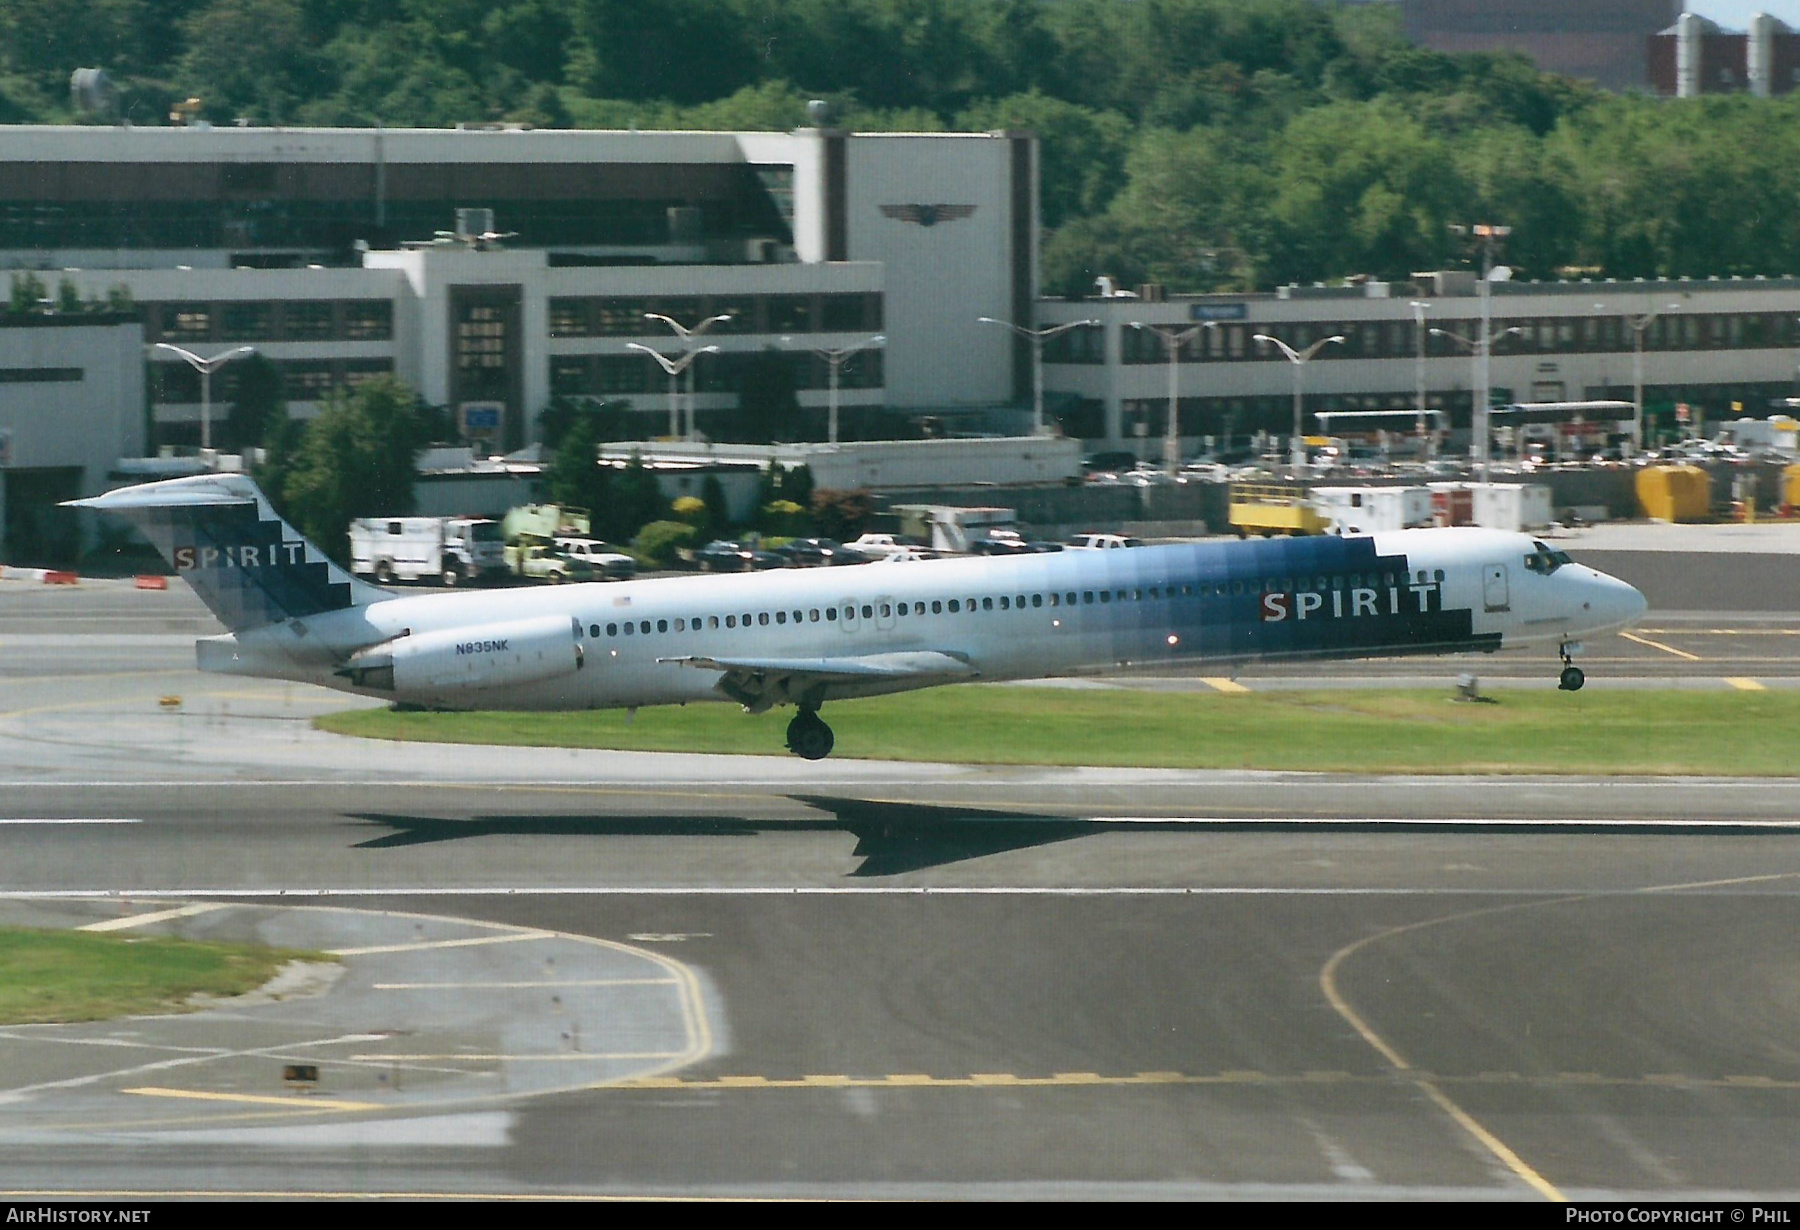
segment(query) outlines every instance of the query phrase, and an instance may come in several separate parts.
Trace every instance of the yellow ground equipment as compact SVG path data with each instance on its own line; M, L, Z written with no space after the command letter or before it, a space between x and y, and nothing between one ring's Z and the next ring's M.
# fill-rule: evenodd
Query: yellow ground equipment
M1668 465L1645 467L1636 476L1636 491L1640 507L1648 518L1669 522L1693 522L1707 519L1711 511L1711 479L1704 470L1694 466Z
M1291 485L1239 483L1231 485L1229 493L1229 522L1240 537L1284 534L1309 535L1324 533L1329 522L1313 507L1306 488Z

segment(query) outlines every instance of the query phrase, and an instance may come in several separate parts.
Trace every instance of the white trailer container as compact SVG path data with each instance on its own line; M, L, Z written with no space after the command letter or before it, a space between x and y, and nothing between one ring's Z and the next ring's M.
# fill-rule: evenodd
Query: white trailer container
M389 584L399 581L433 580L449 587L483 579L507 571L500 526L494 520L471 518L395 517L358 519L349 526L353 572Z
M1331 532L1343 535L1394 531L1432 525L1434 512L1431 489L1424 486L1372 486L1368 487L1314 487L1309 494L1314 509L1332 524Z
M1546 527L1552 522L1552 503L1550 487L1540 484L1470 483L1474 524L1481 527L1519 532Z

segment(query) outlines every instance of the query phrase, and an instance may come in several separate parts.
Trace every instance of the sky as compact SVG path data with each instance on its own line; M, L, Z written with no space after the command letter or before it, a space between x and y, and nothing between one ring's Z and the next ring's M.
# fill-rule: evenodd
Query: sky
M1800 28L1800 0L1688 0L1687 9L1708 18L1728 29L1741 30L1746 29L1749 18L1756 12L1765 12L1791 26Z

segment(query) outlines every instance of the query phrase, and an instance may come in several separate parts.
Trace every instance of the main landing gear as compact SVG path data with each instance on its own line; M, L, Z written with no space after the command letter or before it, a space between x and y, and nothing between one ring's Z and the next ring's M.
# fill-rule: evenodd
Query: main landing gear
M829 755L834 746L834 736L832 730L818 715L816 708L801 708L797 715L790 721L786 737L788 749L803 758L810 760L819 760Z
M1559 690L1571 692L1579 691L1585 683L1585 673L1571 663L1571 647L1578 650L1579 646L1564 644L1560 649L1563 666L1558 683Z

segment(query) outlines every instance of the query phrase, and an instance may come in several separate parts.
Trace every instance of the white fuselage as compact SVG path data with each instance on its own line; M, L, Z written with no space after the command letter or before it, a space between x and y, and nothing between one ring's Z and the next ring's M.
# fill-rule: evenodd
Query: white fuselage
M1488 651L1531 645L1563 645L1630 624L1645 608L1632 586L1575 563L1541 567L1544 547L1524 534L1442 528L1343 538L1229 542L642 580L621 583L400 596L201 642L202 668L296 680L412 703L470 708L539 709L626 707L723 699L721 669L698 669L686 659L831 663L913 653L949 655L982 680L1040 678L1125 667ZM462 654L490 646L537 645L566 619L572 659L547 677L515 663L510 673L454 675ZM901 677L825 686L817 700L895 691L949 680ZM405 652L430 645L441 669L408 675ZM340 668L351 658L396 665L393 674L348 676Z

